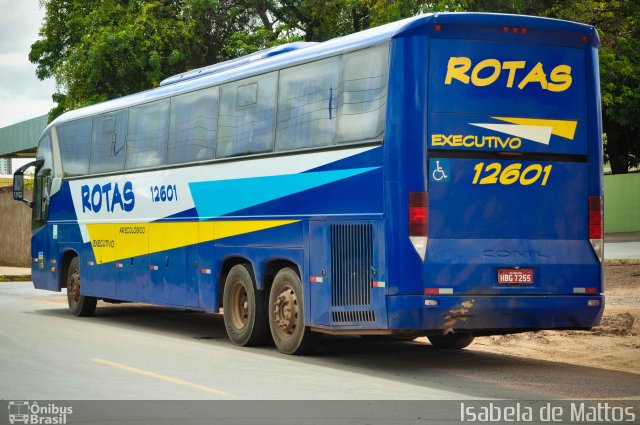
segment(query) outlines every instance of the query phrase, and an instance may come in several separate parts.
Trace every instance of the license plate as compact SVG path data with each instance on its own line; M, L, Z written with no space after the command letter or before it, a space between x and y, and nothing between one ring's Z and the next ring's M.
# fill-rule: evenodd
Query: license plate
M533 269L498 269L498 283L501 284L522 285L526 285L533 284L533 275L534 277Z

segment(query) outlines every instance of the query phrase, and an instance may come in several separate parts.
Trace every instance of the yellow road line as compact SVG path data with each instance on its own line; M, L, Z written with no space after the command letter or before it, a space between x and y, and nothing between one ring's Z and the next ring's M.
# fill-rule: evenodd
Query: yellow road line
M191 382L145 370L119 363L97 358L92 359L92 361L98 363L144 376L192 388L202 391L218 395L222 397L229 397L230 394L213 388L197 384Z

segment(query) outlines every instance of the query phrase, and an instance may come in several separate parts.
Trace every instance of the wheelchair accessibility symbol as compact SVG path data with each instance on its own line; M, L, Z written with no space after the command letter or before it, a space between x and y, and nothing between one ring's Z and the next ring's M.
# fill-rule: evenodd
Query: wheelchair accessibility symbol
M430 159L429 164L429 169L430 175L429 180L433 182L448 182L450 174L450 159Z

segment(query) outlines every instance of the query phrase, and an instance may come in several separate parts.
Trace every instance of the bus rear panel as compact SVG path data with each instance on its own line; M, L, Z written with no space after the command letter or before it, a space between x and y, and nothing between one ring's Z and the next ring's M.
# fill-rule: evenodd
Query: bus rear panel
M414 84L425 92L423 139L406 130L399 164L412 170L389 185L404 203L396 215L401 220L405 217L408 234L399 250L389 248L392 284L388 301L390 328L397 330L421 330L425 333L469 331L482 335L537 329L584 329L598 324L603 310L601 136L597 66L597 36L592 28L564 22L506 15L464 16L443 15L435 18L428 35L419 41L425 51L425 82ZM403 41L417 50L418 39ZM417 121L404 127L418 131Z

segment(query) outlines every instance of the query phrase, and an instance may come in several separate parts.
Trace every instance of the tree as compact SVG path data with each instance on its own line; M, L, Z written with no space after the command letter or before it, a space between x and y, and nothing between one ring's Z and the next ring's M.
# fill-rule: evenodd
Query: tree
M603 113L603 129L606 134L605 143L605 159L609 160L613 174L628 172L629 167L638 167L640 163L640 91L640 3L636 0L611 0L607 1L581 0L579 1L559 1L548 12L548 16L578 21L594 25L598 30L602 44L599 52L600 62L601 90Z
M599 53L603 117L603 129L605 133L605 160L609 160L613 174L628 172L629 167L638 167L640 163L640 79L640 3L636 0L612 0L608 1L588 0L569 1L565 0L540 0L536 1L518 0L470 0L467 10L540 15L585 23L595 26L600 34L602 44Z
M29 59L37 65L36 75L41 78L55 77L58 89L53 99L59 104L48 114L50 121L65 111L155 87L166 76L226 59L221 50L227 38L245 26L250 18L229 0L42 0L47 12L40 31L40 38L32 45Z
M40 0L47 10L39 38L32 46L29 59L37 65L36 74L40 79L55 77L59 92L53 95L57 105L49 114L50 120L67 110L154 87L167 76L251 53L262 49L297 40L323 41L421 13L444 11L476 11L541 15L593 24L601 35L600 63L605 152L615 174L640 165L640 125L637 118L640 114L640 2L636 0L438 0L434 1L418 0Z

